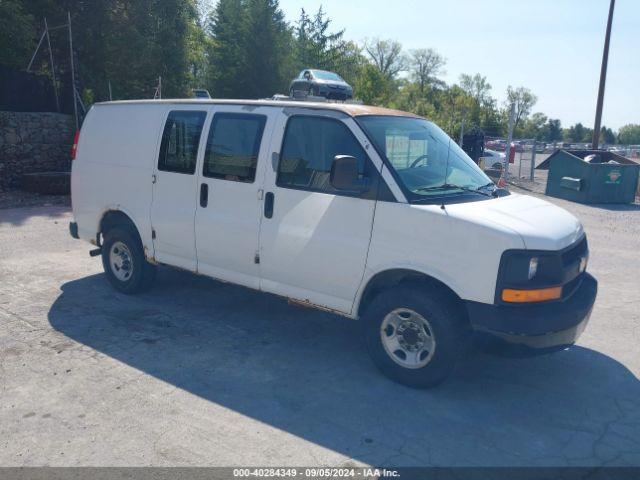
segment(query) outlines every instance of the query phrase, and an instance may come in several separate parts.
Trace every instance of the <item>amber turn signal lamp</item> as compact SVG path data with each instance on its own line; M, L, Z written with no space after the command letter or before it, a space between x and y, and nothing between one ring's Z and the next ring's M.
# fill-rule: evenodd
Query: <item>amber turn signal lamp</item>
M553 300L561 298L562 292L562 286L548 288L527 290L505 289L502 292L502 300L506 302L516 303L539 302Z

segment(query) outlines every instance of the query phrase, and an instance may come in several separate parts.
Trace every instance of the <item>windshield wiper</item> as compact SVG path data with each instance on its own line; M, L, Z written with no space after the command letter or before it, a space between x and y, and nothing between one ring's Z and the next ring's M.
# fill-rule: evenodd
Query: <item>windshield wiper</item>
M463 186L452 184L446 183L444 184L435 186L427 187L422 187L415 190L418 191L435 191L455 189L461 190L467 192L474 193L489 197L491 197L494 195L481 191L481 189L490 186L488 185L483 186L476 189L474 189Z

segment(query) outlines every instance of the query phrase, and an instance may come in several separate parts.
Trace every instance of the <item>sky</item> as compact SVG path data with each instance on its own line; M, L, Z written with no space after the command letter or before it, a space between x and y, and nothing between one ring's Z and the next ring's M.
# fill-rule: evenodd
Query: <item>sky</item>
M401 42L406 50L417 48L434 48L447 59L444 78L449 83L457 82L461 73L485 75L492 86L492 94L502 106L508 85L528 87L538 96L533 112L542 112L551 118L559 118L565 128L580 121L586 126L593 127L609 0L394 0L280 0L280 5L290 23L297 21L301 8L314 13L321 4L332 21L333 30L345 29L345 38L361 43L366 38L378 37L395 39ZM615 130L627 123L640 123L640 0L617 0L614 13L602 123Z

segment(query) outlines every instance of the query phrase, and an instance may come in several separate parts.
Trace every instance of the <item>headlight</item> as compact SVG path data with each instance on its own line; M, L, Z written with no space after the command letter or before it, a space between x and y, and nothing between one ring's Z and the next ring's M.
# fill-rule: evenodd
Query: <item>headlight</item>
M533 252L525 250L512 250L504 253L501 262L495 300L510 303L523 303L547 301L562 298L563 268L560 254L553 252L543 252L539 251Z
M536 250L508 250L502 253L496 287L495 298L496 303L517 303L538 302L559 299L566 294L570 295L576 285L574 281L586 271L588 260L588 249L586 237L563 250L556 251ZM568 292L564 289L569 284Z

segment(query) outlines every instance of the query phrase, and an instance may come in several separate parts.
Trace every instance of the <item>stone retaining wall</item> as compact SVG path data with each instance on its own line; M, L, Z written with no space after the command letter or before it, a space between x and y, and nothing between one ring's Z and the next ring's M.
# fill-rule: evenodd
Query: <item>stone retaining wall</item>
M16 112L0 111L0 191L9 187L21 187L21 175L28 173L51 171L70 171L70 151L75 131L73 116L58 113Z

